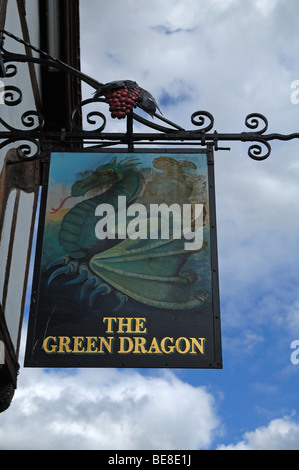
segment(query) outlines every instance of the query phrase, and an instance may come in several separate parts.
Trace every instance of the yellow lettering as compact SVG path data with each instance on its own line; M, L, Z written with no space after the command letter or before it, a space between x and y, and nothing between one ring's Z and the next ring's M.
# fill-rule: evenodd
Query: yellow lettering
M189 352L190 348L190 343L188 339L184 337L181 337L177 339L175 345L177 352L179 352L181 354L185 354ZM182 349L182 343L185 342L185 347L186 348Z
M134 333L134 330L132 330L132 324L133 318L119 317L118 318L118 329L117 333L125 333L130 334ZM126 329L126 331L123 330Z
M109 337L106 339L103 337L99 337L100 342L99 353L105 353L104 349L103 351L103 346L105 347L107 351L111 354L112 353L112 349L114 338L115 337Z
M170 346L169 345L167 350L166 347L166 342L170 342L173 343L173 338L169 337L165 337L161 340L161 344L160 345L163 353L168 354L173 353L175 348L175 346L174 345Z
M57 337L50 336L46 338L45 339L43 342L43 348L45 352L49 354L56 353L56 352L58 345L56 344L57 340ZM49 343L50 343L53 342L55 343L51 345L51 348ZM50 350L49 348L50 346Z
M90 354L91 353L97 353L98 351L97 344L96 346L97 338L98 337L86 337L87 344L86 345L86 353Z
M148 353L153 354L151 353L158 354L162 354L162 352L159 347L157 341L158 340L154 337L152 340L152 342L148 351Z
M204 354L205 352L205 338L197 338L199 339L194 338L190 338L191 342L191 350L190 354L196 354L196 352L194 349L195 346L198 349L201 354Z
M121 337L119 338L120 342L119 353L122 354L126 354L131 352L134 346L133 340L131 338L127 337ZM127 344L128 348L126 350L125 348L126 344L124 343L129 343Z
M145 324L146 324L146 318L122 317L103 317L103 323L107 323L107 328L106 333L114 334L114 325L118 325L117 333L124 334L134 334L132 333L141 334L145 334L147 331ZM135 329L134 326L134 321L135 323Z
M146 342L146 338L142 337L134 337L135 343L135 347L133 353L136 354L146 354L147 352L146 347L145 349Z
M83 345L81 344L83 343L85 338L83 337L75 336L74 339L73 351L72 352L76 354L77 353L84 353L85 351L85 349Z
M103 319L103 323L108 322L108 326L106 332L107 333L112 333L112 334L114 333L113 328L113 321L117 321L117 318L115 317L104 317Z
M172 337L165 337L159 340L155 337L151 338L150 346L147 350L147 337L139 336L130 337L125 335L119 337L119 349L116 353L123 354L171 354L175 352L182 354L205 354L205 338L184 337L180 337L176 339ZM85 336L75 336L71 337L65 336L47 336L43 342L43 350L48 354L67 354L71 353L78 354L113 354L113 349L115 337L113 336L103 337ZM145 318L106 317L107 325L107 331L113 331L114 326L112 322L117 321L119 329L123 334L127 329L127 333L132 332L132 321L136 319L136 330L141 334L146 333Z
M135 333L140 334L145 334L147 333L147 329L144 324L145 322L146 324L146 318L135 318L136 322L136 326ZM142 329L143 328L145 329Z
M61 354L60 353L64 354L65 353L71 353L72 351L69 346L71 340L69 337L61 336L57 338L59 338L59 348L57 352L57 353Z

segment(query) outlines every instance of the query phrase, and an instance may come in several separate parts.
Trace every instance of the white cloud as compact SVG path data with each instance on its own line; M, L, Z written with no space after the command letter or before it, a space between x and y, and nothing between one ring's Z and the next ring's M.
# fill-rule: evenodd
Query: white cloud
M1 415L0 434L0 450L73 450L77 449L88 450L104 449L108 450L153 449L196 449L209 448L216 434L221 431L221 424L217 415L215 397L203 387L196 387L184 382L168 371L143 375L133 370L101 369L83 369L71 371L62 370L48 371L41 369L22 369L19 377L18 388L10 408Z
M286 323L292 333L298 336L299 336L299 302L297 299L290 307L288 313L286 317Z
M256 4L257 8L261 11L264 16L268 16L276 6L277 4L277 0L256 0Z
M234 351L238 351L238 357L244 359L244 354L250 354L254 353L257 347L264 342L264 338L253 331L248 330L244 330L241 336L231 336L227 335L225 338L226 349L232 353Z
M244 439L236 444L224 445L219 446L217 450L299 450L299 422L294 420L292 417L287 416L285 417L272 420L267 426L262 426L251 432L246 432L243 437Z

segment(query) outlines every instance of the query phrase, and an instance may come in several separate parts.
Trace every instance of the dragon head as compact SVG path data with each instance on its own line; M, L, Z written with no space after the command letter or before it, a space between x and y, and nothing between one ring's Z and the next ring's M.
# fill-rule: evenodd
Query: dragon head
M116 157L113 157L110 162L99 166L91 174L89 171L87 176L77 181L72 185L71 190L71 195L67 197L63 200L58 208L52 208L51 213L55 213L59 211L67 200L72 197L76 197L83 196L89 191L95 188L100 188L106 186L112 185L122 179L128 170L129 167L135 167L140 163L136 163L136 160L132 157L123 160L118 163Z
M116 156L109 163L102 165L98 166L96 170L83 179L77 181L72 185L71 192L72 196L76 197L85 195L89 191L97 187L102 187L108 185L113 184L121 179L122 175L121 166L116 163Z

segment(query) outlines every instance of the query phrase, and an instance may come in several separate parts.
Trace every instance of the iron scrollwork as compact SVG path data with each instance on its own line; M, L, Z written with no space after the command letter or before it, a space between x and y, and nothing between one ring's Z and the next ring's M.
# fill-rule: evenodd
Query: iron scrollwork
M191 121L193 125L201 127L200 131L205 133L211 130L214 126L214 118L212 114L206 111L198 111L193 113L191 117ZM206 121L208 118L209 122L207 123Z
M249 157L255 160L264 160L270 156L271 150L271 146L264 137L263 139L263 134L267 131L268 127L268 120L262 114L256 113L257 114L251 113L246 117L245 122L246 127L250 129L254 129L256 134L256 143L249 147L248 152ZM267 149L266 153L263 153L263 149L262 145L264 145ZM260 129L258 129L262 122L264 126Z
M0 136L2 134L6 136L0 143L0 150L10 144L18 142L20 143L15 150L20 161L24 161L33 160L39 157L41 149L40 138L38 134L41 134L44 126L44 119L41 113L34 110L30 110L23 113L20 118L22 125L27 130L22 130L11 125L5 121L0 116L0 125L7 130L4 132L0 132ZM7 106L15 106L19 103L19 99L12 99ZM14 91L18 89L14 86ZM8 104L4 99L4 104ZM33 133L38 135L34 137Z
M41 158L42 144L45 139L49 142L64 141L65 145L74 141L93 143L102 147L119 144L126 144L132 151L135 145L150 143L157 145L167 145L176 143L206 146L208 144L213 145L216 150L220 149L217 143L231 141L251 142L248 152L249 157L258 161L267 159L271 152L270 140L289 140L299 138L299 133L293 133L288 135L278 134L266 134L268 127L268 120L261 113L251 113L245 119L245 125L248 131L237 133L220 133L214 130L214 118L212 114L203 110L194 112L191 116L191 122L196 129L187 130L164 117L160 111L154 98L136 83L129 80L103 84L75 69L6 31L2 29L0 48L1 74L6 78L14 77L18 71L16 63L35 63L43 66L52 67L75 76L96 90L94 96L79 103L74 109L70 117L70 131L63 130L57 133L45 131L45 121L40 112L32 110L24 112L21 116L21 129L16 128L0 118L0 124L4 131L0 131L0 149L14 142L18 142L17 155L21 161L26 161ZM94 109L84 114L84 110L90 105L94 106L98 104L111 107L119 106L118 112L111 113L111 117L126 118L127 122L126 133L105 133L107 118L104 112ZM4 89L0 89L0 96L2 104L10 107L20 105L23 99L22 92L18 87L8 84ZM5 35L39 53L39 57L28 56L10 52L4 49L4 41ZM156 131L152 133L134 132L133 127L134 122ZM83 116L86 123L87 129L82 125L78 126L76 118L78 112ZM151 119L142 116L134 111L134 107L138 107L150 114ZM121 108L122 104L127 107Z
M92 111L87 113L86 118L87 125L98 126L84 132L96 133L94 132L101 133L105 129L107 120L105 115L99 111ZM71 120L71 125L74 130L79 132L83 129L76 124L76 116L79 111L82 111L83 107L95 102L101 103L106 102L102 99L96 99L92 98L83 101L78 104L75 108L72 113ZM99 127L96 118L103 120Z

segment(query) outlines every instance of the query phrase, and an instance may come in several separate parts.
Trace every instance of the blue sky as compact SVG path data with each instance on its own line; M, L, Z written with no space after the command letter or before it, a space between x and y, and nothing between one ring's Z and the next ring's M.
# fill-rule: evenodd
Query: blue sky
M224 143L231 151L218 151L215 156L218 244L223 354L223 370L95 370L53 371L22 369L17 392L10 410L1 417L5 426L0 426L0 448L117 449L299 449L299 411L297 391L299 386L299 365L291 362L291 343L299 338L299 177L298 142L273 142L271 156L263 162L252 161L247 155L248 143ZM102 82L131 78L154 95L167 118L187 129L193 128L190 117L193 112L203 109L213 113L217 132L241 132L247 130L244 121L247 114L257 112L264 114L269 122L269 132L293 133L297 131L299 105L291 102L291 83L299 78L298 23L299 6L297 0L154 0L149 2L133 0L84 0L81 4L81 43L82 71ZM124 122L112 120L107 123L107 132L124 131ZM93 91L84 86L84 97L89 97Z

